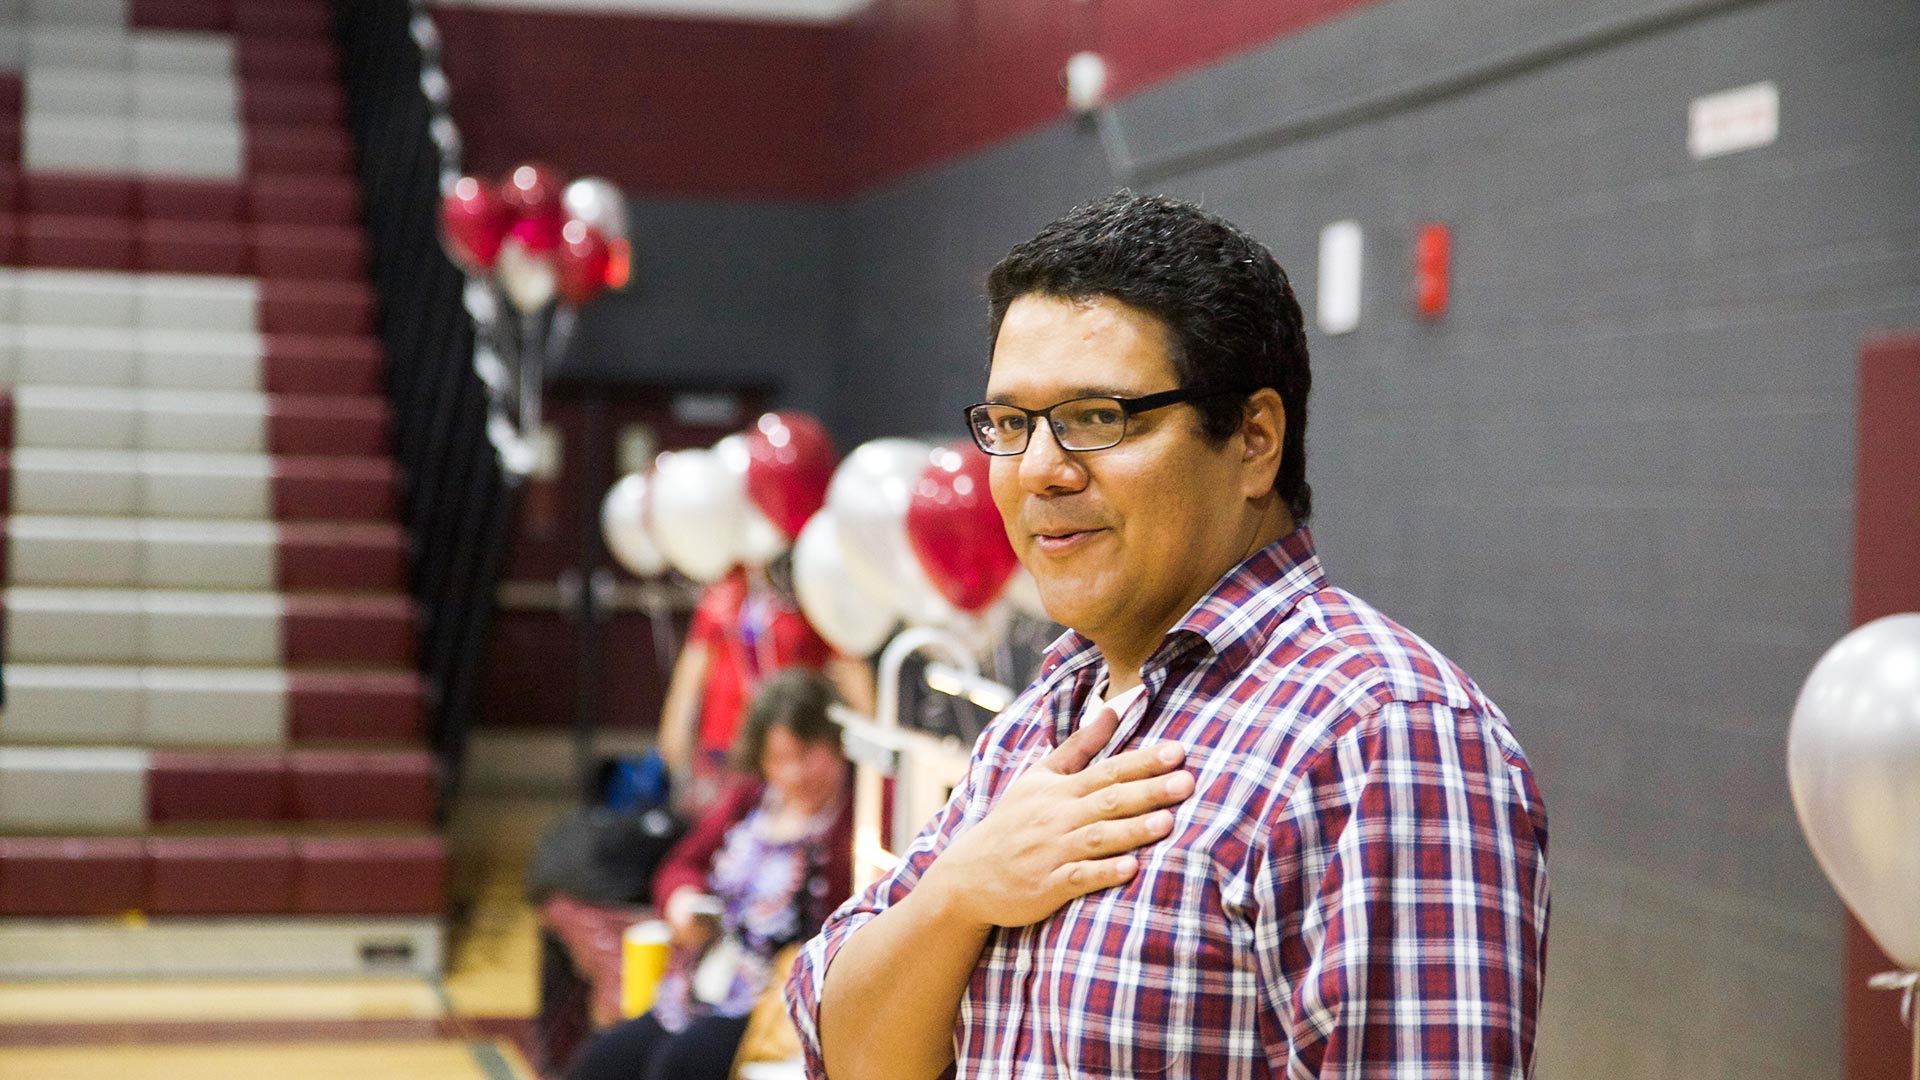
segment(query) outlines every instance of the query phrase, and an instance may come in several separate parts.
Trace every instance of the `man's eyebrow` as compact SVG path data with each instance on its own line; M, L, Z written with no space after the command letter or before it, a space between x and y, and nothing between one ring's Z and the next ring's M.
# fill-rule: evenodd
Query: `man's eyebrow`
M1047 405L1089 397L1104 397L1127 398L1145 396L1144 393L1125 388L1120 388L1109 385L1075 387L1061 392L1061 396L1052 399ZM988 393L983 402L989 404L1013 405L1011 398L1019 395L1004 393Z

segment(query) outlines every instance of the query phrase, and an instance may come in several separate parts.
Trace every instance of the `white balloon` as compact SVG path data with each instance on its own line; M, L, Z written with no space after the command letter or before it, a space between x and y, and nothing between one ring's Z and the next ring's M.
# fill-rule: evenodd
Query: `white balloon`
M736 433L725 437L715 444L713 451L736 478L744 505L742 531L738 546L741 561L756 567L765 566L789 549L789 543L784 533L753 503L747 488L747 475L751 462L749 445L744 434Z
M906 438L882 438L858 446L837 468L829 484L826 507L839 521L838 531L849 570L867 592L882 599L900 618L917 625L953 625L962 614L939 593L922 568L908 541L905 520L915 484L928 464L932 448L926 443Z
M645 473L637 472L626 475L614 484L603 501L601 516L602 534L609 550L621 565L636 575L648 577L662 573L667 567L666 559L647 530L649 478Z
M840 654L864 658L879 649L889 638L897 619L884 599L867 592L847 570L838 522L830 512L816 512L803 528L794 545L793 576L795 592L802 611L812 628Z
M1796 702L1789 736L1788 773L1795 808L1811 848L1836 889L1883 950L1906 970L1920 970L1920 819L1920 613L1884 617L1853 630L1827 651L1810 673Z
M603 178L595 177L581 177L568 184L563 190L562 205L565 215L598 229L610 240L623 239L628 236L629 223L624 196L618 187Z
M557 274L551 257L532 253L518 237L510 236L502 242L495 266L495 274L513 307L522 315L543 309L553 298L557 289Z
M660 456L655 469L650 520L651 532L668 564L696 581L711 582L722 578L738 560L738 549L745 520L745 492L726 465L710 450L688 450Z

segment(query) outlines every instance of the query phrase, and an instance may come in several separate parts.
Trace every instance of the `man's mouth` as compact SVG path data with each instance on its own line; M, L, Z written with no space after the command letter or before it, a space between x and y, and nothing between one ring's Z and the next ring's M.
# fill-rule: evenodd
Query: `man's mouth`
M1034 543L1043 553L1057 553L1066 551L1093 538L1105 530L1099 529L1051 529L1046 531L1035 531L1030 534Z

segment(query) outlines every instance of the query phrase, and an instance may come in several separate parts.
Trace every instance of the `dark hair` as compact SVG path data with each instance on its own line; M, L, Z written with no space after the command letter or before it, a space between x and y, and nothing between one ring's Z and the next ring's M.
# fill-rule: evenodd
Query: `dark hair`
M761 777L761 760L769 731L775 727L784 728L801 741L808 743L839 742L839 727L828 717L828 705L840 700L833 685L824 675L808 669L795 667L781 670L761 683L746 711L731 750L733 766L739 771Z
M1008 306L1029 293L1075 301L1107 296L1155 316L1168 330L1176 373L1182 386L1241 390L1276 389L1283 405L1286 427L1274 489L1287 503L1296 524L1304 524L1311 514L1311 489L1305 478L1305 433L1311 376L1301 310L1286 274L1267 248L1240 228L1191 204L1162 196L1140 196L1122 191L1070 211L1009 252L989 275L990 340L996 340ZM1245 394L1226 394L1195 403L1205 436L1216 443L1226 440L1242 424Z

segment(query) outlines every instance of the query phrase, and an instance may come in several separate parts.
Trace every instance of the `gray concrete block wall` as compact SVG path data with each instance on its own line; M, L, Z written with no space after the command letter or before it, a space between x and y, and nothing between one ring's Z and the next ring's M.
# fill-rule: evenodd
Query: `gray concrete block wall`
M842 292L837 286L841 233L837 207L802 203L772 204L714 200L630 198L633 284L623 292L607 294L584 312L562 375L690 387L750 385L777 387L782 404L824 413L832 407L834 373L841 354Z
M1334 576L1459 659L1503 705L1535 763L1553 820L1554 915L1539 1074L1546 1080L1659 1077L1819 1080L1841 1076L1841 908L1802 843L1784 784L1784 737L1796 687L1821 651L1846 629L1850 579L1855 363L1873 330L1920 325L1920 11L1908 0L1391 0L1129 99L1120 115L1134 162L1208 161L1143 183L1200 200L1268 241L1312 311L1318 230L1349 216L1367 229L1362 327L1340 339L1310 332L1316 375L1309 453L1321 545ZM1066 122L835 205L778 207L657 200L636 205L638 290L593 312L576 359L588 369L651 381L764 381L831 420L844 445L895 433L959 437L958 413L985 385L984 274L1012 243L1117 181L1093 131ZM1365 100L1649 17L1665 26L1412 105L1222 161L1203 151ZM1780 86L1782 136L1773 146L1700 163L1684 150L1688 101L1764 78ZM1454 228L1453 310L1432 325L1414 317L1409 284L1413 229L1428 219Z
M1252 228L1276 250L1311 312L1318 229L1348 216L1367 228L1363 326L1345 338L1311 335L1317 375L1308 467L1318 493L1317 531L1334 575L1455 655L1502 702L1534 759L1553 819L1555 906L1539 1073L1548 1080L1630 1077L1839 1077L1841 909L1800 839L1784 782L1784 736L1796 687L1821 651L1847 628L1855 375L1860 342L1876 329L1920 324L1920 11L1899 0L1756 0L1320 135L1154 180ZM1004 250L1063 209L1116 183L1093 133L1066 123L854 200L844 208L842 288L851 305L837 377L840 425L857 439L918 430L958 431L953 417L983 386L983 274ZM1135 161L1171 161L1251 131L1604 26L1701 7L1671 0L1584 4L1395 0L1145 93L1120 110ZM1690 99L1764 79L1780 86L1782 135L1772 147L1694 163L1684 149ZM1415 318L1409 294L1412 232L1425 219L1454 228L1454 309L1435 325Z

